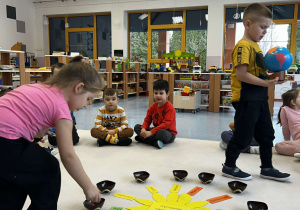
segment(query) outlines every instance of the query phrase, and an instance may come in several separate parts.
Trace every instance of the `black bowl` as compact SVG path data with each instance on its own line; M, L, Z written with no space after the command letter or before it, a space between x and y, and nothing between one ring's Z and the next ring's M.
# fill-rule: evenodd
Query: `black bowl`
M267 204L262 202L256 201L249 201L247 202L248 208L250 210L268 210L268 208Z
M208 184L212 182L215 176L215 174L205 172L201 172L198 176L198 177L203 184Z
M134 172L133 174L135 179L137 180L135 181L141 182L145 182L148 178L150 175L147 171L137 171L139 172Z
M107 180L103 180L105 181L102 181L96 184L98 189L99 189L101 193L107 193L111 191L115 186L116 183L112 181Z
M101 199L99 203L94 203L91 201L85 200L83 203L85 208L90 209L88 210L101 209L104 204L105 200L106 199L102 198Z
M176 180L180 181L184 181L186 178L188 174L188 172L184 170L173 170L173 174Z
M238 181L230 181L232 182L228 182L229 189L230 188L233 192L234 193L241 193L246 189L247 185L248 184Z

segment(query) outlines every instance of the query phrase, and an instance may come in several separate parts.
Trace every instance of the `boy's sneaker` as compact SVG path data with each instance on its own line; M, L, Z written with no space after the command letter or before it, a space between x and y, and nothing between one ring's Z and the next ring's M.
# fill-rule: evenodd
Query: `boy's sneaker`
M58 153L58 150L55 149L50 147L44 147L45 150L49 153L54 156Z
M250 146L250 154L260 154L259 146Z
M251 178L253 177L249 174L244 172L237 167L229 167L224 164L223 163L222 174L222 175L227 177L246 181L249 180L253 179Z
M300 153L295 153L294 156L295 157L300 159Z
M108 145L109 143L102 139L97 139L97 143L98 147L105 146L103 145Z
M286 181L290 179L291 175L287 173L283 173L278 170L274 168L261 168L260 178L261 177L267 179L269 179L279 181Z
M226 150L227 148L227 143L222 140L221 140L219 144L219 145L221 149Z
M154 140L152 144L153 144L153 146L159 149L162 149L164 145L162 141L158 140Z

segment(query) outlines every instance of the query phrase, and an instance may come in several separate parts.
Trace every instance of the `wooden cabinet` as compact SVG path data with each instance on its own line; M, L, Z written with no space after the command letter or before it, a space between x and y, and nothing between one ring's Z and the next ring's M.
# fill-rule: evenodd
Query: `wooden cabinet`
M125 73L125 77L126 93L124 94L128 95L126 96L134 94L137 96L138 96L142 93L147 93L147 83L148 75L146 71L147 67L147 64L145 64L138 62L130 62L131 66L133 64L134 66L135 67L130 70L128 68ZM142 65L146 65L143 68L143 69L141 72Z
M17 56L19 60L19 68L15 68L4 70L0 70L0 71L2 75L2 85L5 86L13 86L13 73L18 73L20 77L20 85L26 84L25 81L25 55L23 51L4 50L0 50L1 58L1 65L9 65L11 64L10 60L11 61L12 54L16 54L16 58Z

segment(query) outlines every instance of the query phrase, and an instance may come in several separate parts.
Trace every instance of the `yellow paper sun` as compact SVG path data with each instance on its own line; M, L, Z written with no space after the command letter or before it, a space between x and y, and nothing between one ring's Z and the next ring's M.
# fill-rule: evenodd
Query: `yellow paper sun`
M130 207L126 209L133 210L211 210L211 209L203 206L207 205L210 202L206 201L200 201L192 202L190 203L191 199L192 199L190 195L186 193L181 194L180 198L179 195L175 192L171 192L166 198L163 196L157 193L153 193L152 196L154 201L149 200L145 199L137 199L136 197L135 201L139 203L145 205L143 206Z

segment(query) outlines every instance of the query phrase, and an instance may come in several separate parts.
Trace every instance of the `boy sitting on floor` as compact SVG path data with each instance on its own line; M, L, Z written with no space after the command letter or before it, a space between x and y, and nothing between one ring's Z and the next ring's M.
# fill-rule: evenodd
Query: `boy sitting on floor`
M166 144L173 142L177 134L176 125L176 112L173 106L167 99L169 95L169 85L167 81L163 80L158 80L153 83L154 97L156 102L148 109L146 117L145 117L143 125L138 124L134 126L134 130L138 135L134 138L139 142L141 142L152 145L160 149ZM150 128L151 123L153 123L154 127Z
M100 107L98 114L95 120L95 127L91 129L91 136L98 139L97 143L99 147L111 144L111 145L126 146L130 145L133 141L129 138L133 136L133 129L128 128L128 123L127 118L125 112L123 108L117 105L119 99L116 90L111 88L107 88L103 94L105 106Z

